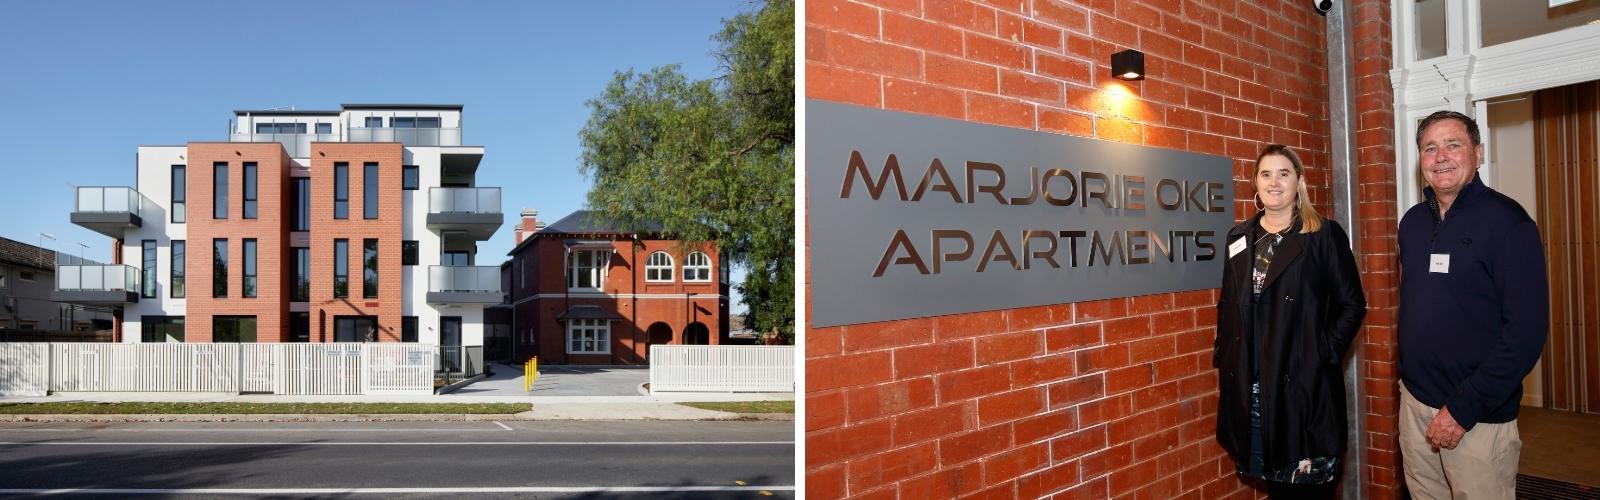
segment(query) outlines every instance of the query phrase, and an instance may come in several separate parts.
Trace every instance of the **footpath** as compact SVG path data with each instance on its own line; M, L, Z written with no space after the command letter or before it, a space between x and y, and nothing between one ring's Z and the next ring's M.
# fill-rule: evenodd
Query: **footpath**
M492 414L430 413L426 414L73 414L0 414L0 421L304 421L547 420L793 420L793 414L745 414L701 409L677 404L687 402L793 401L794 393L707 393L679 392L650 394L641 387L648 378L648 370L633 368L589 369L567 373L557 369L543 370L531 391L524 391L521 368L507 365L491 366L493 374L443 394L407 395L271 395L265 394L136 392L92 393L80 392L27 397L0 397L0 404L10 403L129 402L168 403L412 403L435 404L488 403L528 404L527 412Z

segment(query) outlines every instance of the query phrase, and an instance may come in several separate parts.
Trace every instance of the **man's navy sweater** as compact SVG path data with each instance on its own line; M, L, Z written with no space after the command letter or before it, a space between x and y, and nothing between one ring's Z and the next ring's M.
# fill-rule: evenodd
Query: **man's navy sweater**
M1432 188L1425 190L1426 200L1406 212L1398 228L1401 269L1399 324L1400 372L1404 385L1417 400L1433 408L1446 407L1459 425L1470 431L1478 422L1501 423L1516 419L1522 394L1522 382L1540 356L1549 329L1549 300L1544 253L1536 224L1516 201L1486 186L1476 177L1463 188L1441 221ZM1448 255L1448 273L1429 268L1438 254Z

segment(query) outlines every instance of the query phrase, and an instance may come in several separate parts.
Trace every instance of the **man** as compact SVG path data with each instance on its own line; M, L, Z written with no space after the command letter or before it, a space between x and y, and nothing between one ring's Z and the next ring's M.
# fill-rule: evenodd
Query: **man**
M1439 111L1422 120L1417 136L1420 170L1429 187L1425 191L1426 201L1406 211L1399 228L1401 271L1399 333L1401 386L1400 439L1406 482L1413 497L1427 499L1468 498L1513 499L1521 443L1516 422L1522 393L1522 382L1539 357L1548 333L1548 292L1543 250L1536 224L1517 202L1483 184L1475 175L1484 151L1476 121L1454 111Z

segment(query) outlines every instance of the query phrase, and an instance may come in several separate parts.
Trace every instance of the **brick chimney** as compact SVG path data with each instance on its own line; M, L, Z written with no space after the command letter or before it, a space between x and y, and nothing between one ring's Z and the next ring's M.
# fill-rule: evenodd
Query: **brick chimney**
M521 212L521 219L515 230L515 240L514 244L520 244L525 238L533 233L543 229L544 225L537 221L538 210L531 208L524 208Z

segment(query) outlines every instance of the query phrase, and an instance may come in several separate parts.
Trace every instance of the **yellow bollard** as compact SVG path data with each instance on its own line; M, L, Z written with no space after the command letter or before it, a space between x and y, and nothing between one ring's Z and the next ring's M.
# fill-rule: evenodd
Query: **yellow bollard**
M535 356L524 364L525 369L525 379L524 388L525 392L529 391L536 381L538 376L537 365L537 357Z

